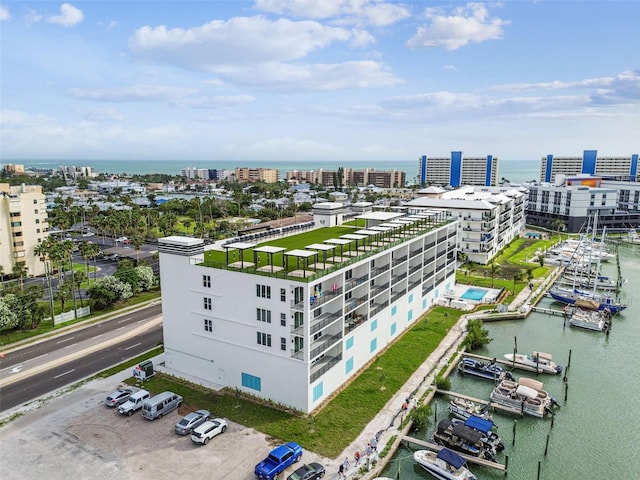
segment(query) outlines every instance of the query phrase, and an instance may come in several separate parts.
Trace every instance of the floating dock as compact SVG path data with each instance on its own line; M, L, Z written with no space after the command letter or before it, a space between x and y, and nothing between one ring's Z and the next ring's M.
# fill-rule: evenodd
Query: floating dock
M467 455L458 451L456 451L457 454L469 462L485 466L494 468L502 471L506 471L506 466L502 464L477 457ZM431 450L438 451L442 450L445 447L429 442L421 440L408 436L404 436L401 440L408 442L421 446Z
M455 392L451 391L437 389L436 393L447 395L472 401L479 404L488 405L495 410L500 410L512 414L523 416L523 412L518 409L515 409L489 401L484 400Z
M512 369L516 369L523 370L539 374L542 373L548 374L547 373L538 368L532 367L522 363L510 361L505 359L501 359L496 357L489 357L465 352L462 356L472 357L488 361L497 363L511 367Z

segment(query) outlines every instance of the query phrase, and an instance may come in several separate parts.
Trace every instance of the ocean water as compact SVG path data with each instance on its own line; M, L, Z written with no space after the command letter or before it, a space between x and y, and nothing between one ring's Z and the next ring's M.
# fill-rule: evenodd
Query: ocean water
M316 162L294 161L269 162L263 161L246 162L228 161L205 162L201 161L178 160L172 161L160 161L88 160L84 161L70 160L26 160L4 163L14 163L36 168L57 168L62 165L91 166L97 173L114 174L149 174L156 173L172 175L179 175L184 168L191 168L232 169L239 167L274 168L279 170L281 178L284 178L285 172L295 170L316 170L320 168L327 170L336 170L340 167L358 169L373 168L379 170L386 170L393 169L405 171L408 184L416 182L418 177L419 162L417 158L413 160L367 161L340 161ZM513 183L520 183L540 178L540 160L504 160L500 159L498 178L504 178Z

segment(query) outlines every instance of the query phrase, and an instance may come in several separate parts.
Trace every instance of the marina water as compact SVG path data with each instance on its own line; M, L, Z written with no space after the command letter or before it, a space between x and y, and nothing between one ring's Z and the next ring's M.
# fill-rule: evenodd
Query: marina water
M553 353L554 361L566 367L571 350L571 362L565 385L562 375L548 375L517 371L515 377L530 376L544 382L544 387L560 404L552 424L551 418L539 419L528 416L522 418L494 411L493 420L499 425L498 432L507 447L498 456L498 462L505 464L505 455L509 455L508 478L512 480L527 480L539 478L549 480L640 479L640 365L639 361L640 328L640 245L620 245L621 276L627 280L621 291L621 300L629 306L622 314L614 318L610 335L563 325L563 317L533 312L527 319L484 323L494 341L474 353L502 359L504 354L513 352L515 339L519 353L530 353L535 350ZM422 446L401 447L389 463L383 475L404 480L420 480L433 478L413 461L412 452ZM450 378L452 391L487 400L494 384L490 381L454 372ZM448 417L448 397L437 396L432 404L432 415L426 431L411 435L428 441L438 421ZM470 463L470 468L480 480L505 478L504 472ZM603 274L616 277L617 270L615 261L604 265ZM539 305L558 309L562 306L545 297ZM512 445L514 420L516 424L515 445ZM545 455L548 435L548 449Z

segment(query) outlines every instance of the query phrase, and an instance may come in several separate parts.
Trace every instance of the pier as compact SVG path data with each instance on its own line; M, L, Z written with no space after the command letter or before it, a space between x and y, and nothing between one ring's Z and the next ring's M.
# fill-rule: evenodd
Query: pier
M467 455L458 451L454 452L469 462L493 468L503 471L506 471L506 466L502 464L477 457L473 456ZM421 446L431 450L438 451L442 450L445 447L429 442L421 440L408 436L403 436L401 440L408 442Z
M508 413L517 415L522 417L523 413L518 409L512 408L489 401L484 400L455 392L444 390L437 389L436 393L447 395L472 401L479 404L488 405L495 410L500 410Z
M565 311L561 310L532 306L531 309L532 311L545 314L557 316L568 316L568 315Z

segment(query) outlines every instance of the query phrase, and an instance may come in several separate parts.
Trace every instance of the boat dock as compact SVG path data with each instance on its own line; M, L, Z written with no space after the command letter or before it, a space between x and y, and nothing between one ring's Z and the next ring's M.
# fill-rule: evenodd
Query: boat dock
M556 316L568 316L568 315L565 311L561 310L533 306L531 307L532 311Z
M525 364L519 362L515 362L507 360L494 357L489 357L465 352L463 356L478 358L487 361L494 361L497 363L511 367L535 373L544 373L539 369L534 368L536 367L531 367Z
M456 454L463 458L467 461L473 463L485 466L494 468L502 471L506 471L506 466L502 464L477 457L467 455L456 450ZM438 451L442 450L445 447L429 442L418 439L408 436L404 436L401 440L408 442L424 447L431 450Z
M436 393L447 395L468 400L484 405L488 405L495 410L500 410L508 413L517 415L522 417L523 413L518 409L512 408L489 401L484 400L455 392L451 391L436 389Z

